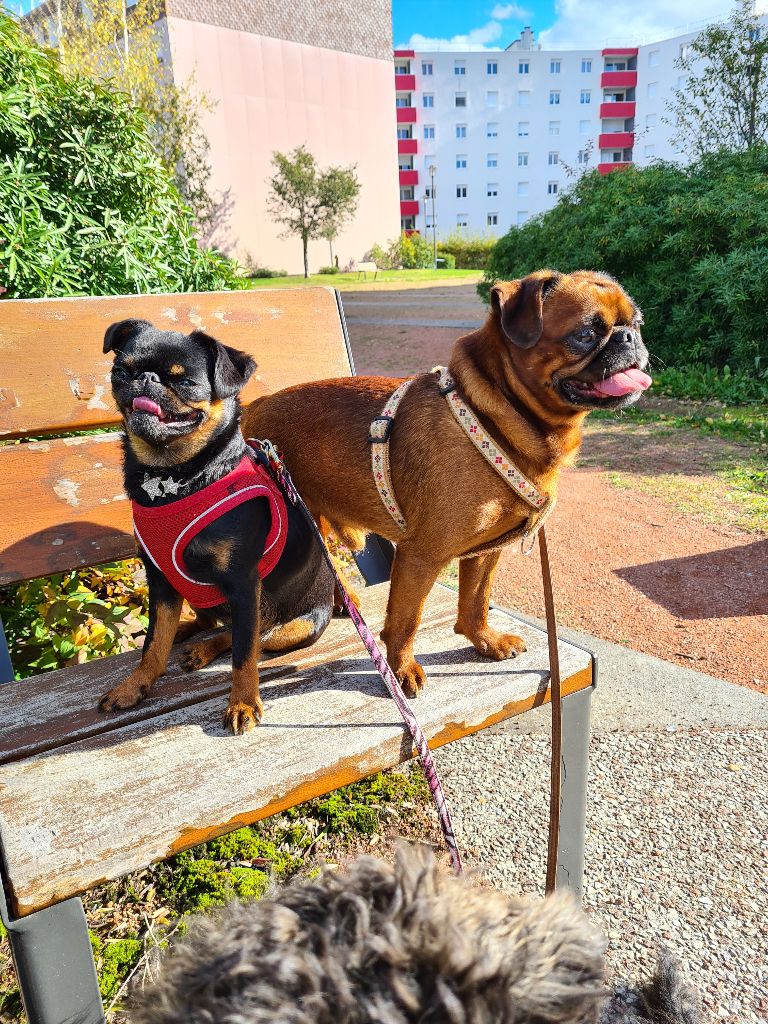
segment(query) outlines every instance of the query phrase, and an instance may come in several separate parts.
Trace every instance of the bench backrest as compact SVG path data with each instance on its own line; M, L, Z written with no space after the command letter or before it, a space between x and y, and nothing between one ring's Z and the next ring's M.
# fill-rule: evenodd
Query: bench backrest
M103 335L110 324L129 317L146 319L160 327L185 332L201 329L227 344L252 354L259 368L241 396L244 402L293 384L354 373L338 294L329 288L263 289L240 292L0 301L0 441L18 439L18 444L0 444L0 585L129 556L134 550L129 507L123 492L119 440L113 428L120 422L110 391L111 356L102 354ZM49 435L94 429L95 434L58 438Z

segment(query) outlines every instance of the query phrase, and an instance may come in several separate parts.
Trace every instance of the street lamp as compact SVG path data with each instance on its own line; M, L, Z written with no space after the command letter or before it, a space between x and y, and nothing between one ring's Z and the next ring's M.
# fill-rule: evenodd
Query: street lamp
M430 176L430 186L432 206L432 222L433 244L433 267L437 270L436 241L436 229L435 206L435 181L436 167L433 163L428 169Z

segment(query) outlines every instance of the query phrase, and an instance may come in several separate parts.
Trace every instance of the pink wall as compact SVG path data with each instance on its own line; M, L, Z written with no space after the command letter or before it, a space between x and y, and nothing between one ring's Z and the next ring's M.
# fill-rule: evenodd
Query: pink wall
M374 242L382 244L399 234L399 194L392 62L247 33L170 17L168 27L175 80L181 83L194 73L198 87L218 103L214 112L203 117L210 144L214 189L230 189L233 205L226 225L219 225L210 242L243 259L248 253L260 264L294 273L302 271L301 241L296 237L279 239L279 227L270 220L266 206L266 180L271 173L271 155L274 150L286 152L303 143L314 154L320 166L357 164L357 173L362 185L357 216L333 244L341 265L354 258L359 259ZM310 243L310 272L329 261L328 242L321 240Z

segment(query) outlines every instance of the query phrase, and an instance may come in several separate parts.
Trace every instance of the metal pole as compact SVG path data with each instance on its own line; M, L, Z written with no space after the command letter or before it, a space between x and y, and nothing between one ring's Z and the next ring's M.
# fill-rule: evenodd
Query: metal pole
M432 217L433 249L433 268L437 270L436 239L435 197L435 175L436 169L435 165L430 165L429 170L431 182Z

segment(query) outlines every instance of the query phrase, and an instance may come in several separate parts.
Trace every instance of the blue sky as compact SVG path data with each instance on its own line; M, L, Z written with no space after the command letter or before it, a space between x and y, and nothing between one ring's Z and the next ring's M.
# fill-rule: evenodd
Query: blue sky
M420 50L504 48L518 36L524 25L530 24L545 48L597 48L604 45L636 45L698 29L708 22L726 17L732 6L731 0L644 0L531 0L470 3L465 0L393 0L394 41L396 46L409 46Z

